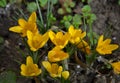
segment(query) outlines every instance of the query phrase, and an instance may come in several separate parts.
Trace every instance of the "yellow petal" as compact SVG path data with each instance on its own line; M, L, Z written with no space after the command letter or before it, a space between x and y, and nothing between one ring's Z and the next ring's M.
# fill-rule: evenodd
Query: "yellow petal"
M23 19L19 19L18 22L20 26L24 28L26 26L27 22Z
M110 64L114 67L116 67L120 66L120 61L116 62L114 62Z
M30 56L28 56L26 60L26 65L24 64L21 65L21 75L26 76L39 76L37 75L41 74L42 70L38 68L38 65L33 63L32 57Z
M61 39L63 37L63 33L61 32L57 32L56 37L57 38Z
M26 69L26 65L24 64L21 65L21 70L25 71L24 70Z
M26 74L26 66L27 65L23 64L20 66L21 70L21 75L25 76Z
M36 51L40 48L36 47L38 48L34 47L33 43L34 44L32 40L28 40L27 42L29 46L31 51Z
M32 40L33 38L33 33L31 31L27 31L27 36L28 40Z
M71 36L70 41L72 44L75 44L81 41L79 40L82 39L86 36L86 32L82 32L82 30L80 29L74 29L74 27L72 25L70 26L68 31Z
M49 51L48 56L49 61L51 62L55 62L60 61L60 58L56 56L56 52L54 51Z
M69 75L69 72L68 71L64 71L62 72L62 76L64 79L68 79Z
M68 30L68 32L72 35L74 32L74 26L71 25Z
M81 33L80 38L82 39L86 36L86 32L82 32L84 33Z
M102 50L100 48L96 48L97 52L103 55L107 54Z
M63 67L61 66L59 66L58 70L58 74L60 78L61 76L61 72L63 71Z
M63 48L67 45L68 41L70 38L70 34L68 33L63 34L63 32L57 32L56 35L53 31L49 31L49 35L50 39L51 40L54 45L55 43L55 45L60 47Z
M114 73L119 74L120 74L120 61L118 62L111 63L112 67L113 67Z
M49 38L48 33L47 31L44 35L42 35L38 33L33 34L32 32L28 31L27 30L27 35L28 41L27 42L30 47L31 50L33 51L37 51L38 49L43 47L47 42Z
M61 49L61 47L57 46L55 46L52 50L60 51Z
M57 74L50 73L50 76L54 78L59 76L55 75Z
M55 63L54 62L51 66L52 70L51 73L56 74L58 73L58 68L59 66Z
M40 68L36 75L37 76L42 73L42 70Z
M69 40L71 36L67 31L65 34L65 37L64 38Z
M30 46L30 50L34 51L34 52L38 50L37 48L31 47Z
M119 74L120 74L120 69L118 68L114 68L114 73Z
M71 36L70 35L69 33L65 33L64 37L62 39L64 40L63 47L64 47L68 44L68 40L69 41Z
M36 22L36 13L34 11L29 18L28 21L29 22L33 23Z
M38 65L36 64L34 64L34 68L35 76L37 76L42 73L42 70L38 68Z
M16 26L9 28L9 32L10 31L18 33L21 33L23 29L19 26Z
M51 72L51 64L47 61L43 61L42 64L48 72Z
M84 52L88 54L90 54L91 53L90 48L90 47L86 41L82 40L81 40L79 44L76 46L79 48Z
M27 42L30 47L31 50L33 51L37 51L38 49L33 46L33 33L31 31L27 31L27 38L28 38Z
M41 74L42 70L41 72L41 69L39 69L37 64L30 64L32 65L27 65L27 68L26 73L27 71L26 76L39 76L37 75Z
M111 44L105 47L108 48L106 49L113 51L111 50L116 50L119 46L115 44Z
M52 65L55 67L52 67L53 70L52 70L53 72L50 73L51 77L55 78L54 77L61 77L61 73L63 69L62 66L58 66L57 64ZM56 68L54 69L54 68Z
M55 49L54 49L50 51L49 50L48 57L49 61L52 62L57 62L68 58L69 57L68 53L63 52L65 51L59 50L57 48Z
M33 60L31 56L28 56L26 61L26 65L30 65L33 64Z
M55 37L55 33L53 31L49 31L49 36L51 40L52 42Z
M103 41L104 46L105 45L109 45L111 41L111 39L105 39L107 40Z
M115 51L118 47L118 45L113 44L115 45L112 44L108 45L104 46L106 47L101 48L100 52L101 50L101 53L106 54L111 54L114 49Z
M98 41L98 45L97 46L101 45L101 44L103 41L103 35L101 35Z
M96 47L97 52L103 55L107 54L111 54L114 49L115 51L118 47L118 45L116 44L110 44L111 40L112 39L107 39L103 41L103 37L105 36L101 35L103 36L99 36L101 37L99 38L97 48Z
M48 32L46 32L42 37L41 43L39 47L40 48L42 48L47 42L49 38Z

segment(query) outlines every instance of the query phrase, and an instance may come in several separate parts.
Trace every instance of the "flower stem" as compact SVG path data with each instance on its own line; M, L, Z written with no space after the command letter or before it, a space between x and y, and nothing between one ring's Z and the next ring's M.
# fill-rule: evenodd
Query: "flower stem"
M68 70L68 59L65 59L63 62L64 69L67 70Z
M49 19L52 17L50 17L52 13L53 4L53 0L48 0L47 11L47 26L46 27L48 31L51 21L50 23L51 20Z
M49 28L50 22L49 23L50 11L50 0L48 0L47 9L47 23L46 30L50 29Z
M38 61L38 51L37 51L33 53L34 61L37 65Z
M36 0L37 5L39 14L40 19L43 26L44 26L44 24L41 11L38 1L39 0Z
M90 41L91 39L90 43L91 41L91 46L95 45L94 44L94 36L93 32L92 25L93 24L89 23L90 31Z
M86 20L84 16L83 20L84 24L84 29L86 33L87 30L87 26L85 20Z

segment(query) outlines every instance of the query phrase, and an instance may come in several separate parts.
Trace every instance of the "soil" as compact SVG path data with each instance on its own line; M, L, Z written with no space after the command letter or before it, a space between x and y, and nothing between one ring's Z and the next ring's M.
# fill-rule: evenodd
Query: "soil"
M18 23L14 20L10 18L15 14L14 10L16 9L11 8L7 10L4 8L0 8L0 35L3 39L4 37L4 43L3 41L0 45L0 73L4 72L5 71L11 70L15 72L18 77L17 79L17 83L31 83L33 82L29 79L25 79L25 78L20 76L20 64L17 62L22 62L26 60L23 60L20 52L15 48L20 47L20 49L24 50L24 46L20 43L22 43L20 37L16 34L8 31L9 27L16 25ZM97 16L97 20L95 21L93 25L94 31L100 33L98 34L103 34L103 32L108 31L112 34L107 34L112 36L110 37L112 38L114 43L116 43L120 45L120 9L120 5L118 5L117 0L92 0L92 1L90 4L92 8L92 12ZM116 75L113 74L112 75L111 70L105 70L105 72L108 71L110 71L110 72L106 73L103 72L102 74L100 71L100 74L92 72L86 75L84 75L85 73L84 69L79 68L79 66L77 65L73 65L75 66L70 66L72 67L71 74L71 79L72 79L71 83L120 83L120 77ZM115 57L110 57L110 59L113 58L116 60L120 59L120 57L118 56L120 53L120 51L119 51L113 56ZM51 83L55 83L57 82L53 82ZM79 72L76 71L80 70L79 71ZM48 82L47 82L45 83L50 83ZM100 64L99 66L101 66ZM77 66L78 68L76 68Z
M93 27L95 31L99 33L99 34L103 34L103 32L107 32L104 30L110 31L108 30L112 29L111 34L112 38L117 40L115 40L115 41L120 44L120 34L119 36L120 32L120 18L119 20L120 14L120 5L118 5L117 0L103 0L105 1L101 0L93 0L91 4L90 4L92 8L93 13L95 13L97 17L97 20L95 22Z

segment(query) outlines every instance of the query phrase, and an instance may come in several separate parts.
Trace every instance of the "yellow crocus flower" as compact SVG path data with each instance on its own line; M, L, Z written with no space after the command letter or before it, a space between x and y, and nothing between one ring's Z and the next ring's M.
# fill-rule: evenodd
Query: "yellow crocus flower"
M90 47L86 41L82 40L78 43L77 47L81 49L81 51L86 52L84 53L90 54L91 52Z
M27 21L23 19L19 19L18 22L19 25L17 26L10 27L9 30L13 32L19 33L23 36L21 37L25 37L27 34L27 32L28 30L34 33L38 33L38 31L36 23L36 14L34 11L29 18L28 21Z
M70 41L72 44L75 44L79 42L86 36L86 32L82 32L82 30L80 29L74 29L74 26L71 25L68 30L68 32L71 36Z
M53 43L54 44L57 46L61 46L59 47L64 48L68 43L70 36L68 33L63 34L62 32L57 32L56 35L53 31L49 31L49 36L51 40Z
M68 79L69 75L69 71L64 71L62 72L62 76L64 79Z
M56 77L61 77L61 74L63 70L62 66L57 65L59 64L53 63L52 64L47 61L43 61L42 64L49 73L51 77L55 78Z
M21 75L26 76L39 76L37 75L41 74L42 70L41 72L41 69L38 68L38 65L33 63L32 57L28 56L26 60L26 65L24 64L21 65Z
M38 33L35 34L30 31L27 31L27 38L28 38L27 42L29 46L32 51L36 51L40 48L41 48L45 45L49 38L48 33L47 31L46 33L42 35Z
M64 52L65 51L62 51L60 47L57 47L53 48L50 52L49 50L48 57L49 61L52 62L57 62L68 58L69 56L69 54Z
M118 47L118 45L116 44L109 44L111 43L111 39L107 39L103 41L104 36L102 35L101 35L98 41L98 43L96 49L97 52L103 55L107 54L111 54L114 49L115 51Z
M112 67L113 67L114 73L119 74L120 74L120 61L118 62L111 63Z

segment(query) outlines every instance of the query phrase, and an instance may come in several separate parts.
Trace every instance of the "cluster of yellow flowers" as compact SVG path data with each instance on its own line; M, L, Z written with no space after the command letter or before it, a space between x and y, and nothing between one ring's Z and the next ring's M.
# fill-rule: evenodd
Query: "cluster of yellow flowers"
M27 42L31 50L32 51L36 51L41 48L46 44L50 37L51 42L56 46L53 49L48 52L48 61L43 61L42 64L44 67L49 73L51 77L61 77L61 75L64 79L68 79L69 75L69 72L63 69L63 67L58 65L57 62L64 60L68 58L69 58L69 54L63 51L63 49L70 41L70 43L75 45L84 52L88 55L91 54L91 49L88 43L82 39L86 36L86 32L84 32L80 29L76 29L71 25L68 30L68 32L64 32L60 31L56 33L55 33L51 30L49 30L45 33L43 35L39 33L39 31L37 27L36 20L36 14L34 11L29 18L28 21L23 20L25 19L20 19L18 20L19 26L15 26L10 28L9 30L18 33L20 33L22 37L27 37ZM26 60L26 65L24 64L21 65L21 75L26 76L38 76L42 71L43 70L39 69L37 64L34 64L33 60L31 56L28 56ZM114 49L115 51L118 47L118 45L114 44L109 44L111 43L111 39L107 39L103 41L103 37L105 36L101 35L99 39L96 47L96 51L100 54L104 55L107 54L111 54ZM112 64L113 67L115 72L118 72L118 69L120 74L120 67L118 65L114 64Z
M54 45L59 44L54 48L50 51L49 52L48 54L49 62L48 61L43 61L42 63L43 65L47 70L50 74L50 76L55 77L61 77L61 74L66 80L69 76L69 72L67 71L63 71L63 70L62 66L60 66L56 63L52 63L52 65L50 62L55 62L57 62L65 59L69 57L68 53L66 53L60 49L66 45L63 46L64 42L67 44L68 40L66 37L70 36L68 34L64 35L60 32L58 32L57 38L54 38L54 34L55 35L52 31L49 31L44 34L43 35L39 33L36 22L36 14L34 11L29 18L27 23L24 19L20 19L18 20L19 26L15 26L10 28L9 30L17 33L20 33L22 37L27 37L27 42L31 50L32 51L36 51L41 48L45 45L49 38L49 34L50 36L50 37L54 44L56 44ZM26 65L24 64L21 65L21 75L26 76L39 76L37 75L41 74L42 70L38 68L38 66L36 63L35 65L31 56L28 56L26 60ZM58 42L59 42L61 41L61 43L60 44ZM54 43L54 39L56 41ZM60 40L61 39L63 38L63 40Z

